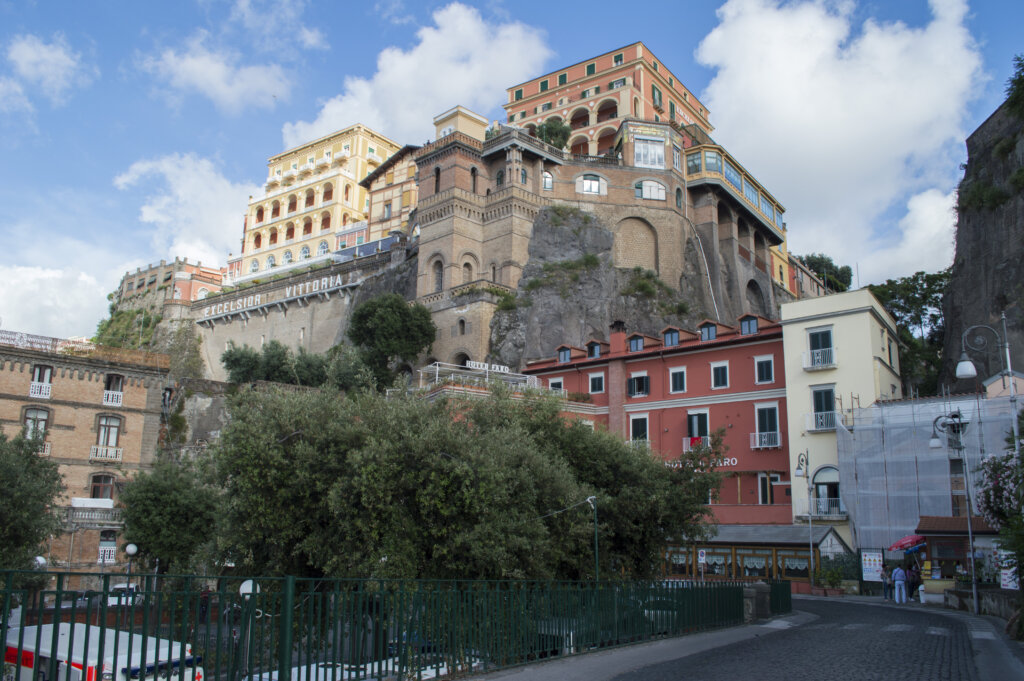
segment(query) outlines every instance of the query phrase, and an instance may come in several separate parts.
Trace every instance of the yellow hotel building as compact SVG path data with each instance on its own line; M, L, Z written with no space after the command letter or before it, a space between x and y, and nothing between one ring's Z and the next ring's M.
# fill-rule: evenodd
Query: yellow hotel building
M328 259L335 246L337 233L350 230L357 224L365 221L369 208L369 196L360 181L375 170L401 147L395 142L363 125L357 124L270 157L264 196L250 197L245 223L241 256L228 264L233 281L257 278L277 271Z

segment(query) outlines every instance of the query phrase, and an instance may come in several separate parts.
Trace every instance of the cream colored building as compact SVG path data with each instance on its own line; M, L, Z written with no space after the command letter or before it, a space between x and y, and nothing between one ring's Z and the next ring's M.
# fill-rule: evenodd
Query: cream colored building
M384 238L397 231L407 234L411 228L409 224L410 214L416 207L418 192L416 172L415 153L421 147L413 145L406 145L360 182L361 187L368 191L370 202L366 241L374 241ZM346 246L351 246L355 244L346 239Z
M228 263L234 281L258 278L279 270L327 259L336 246L336 234L350 230L358 223L365 221L369 210L369 195L360 181L375 170L401 147L395 142L363 125L358 124L278 154L269 159L264 196L251 197L246 218L240 262Z
M853 409L869 406L877 401L901 398L896 322L866 288L854 291L797 301L781 305L790 443L790 465L793 472L792 501L795 522L807 522L809 514L814 523L832 524L848 544L853 545L848 516L841 493L843 483L839 474L836 433L837 422L850 427L849 416ZM801 467L800 456L806 456L810 465ZM800 477L795 474L808 468L809 476ZM809 499L807 482L809 478L811 486Z

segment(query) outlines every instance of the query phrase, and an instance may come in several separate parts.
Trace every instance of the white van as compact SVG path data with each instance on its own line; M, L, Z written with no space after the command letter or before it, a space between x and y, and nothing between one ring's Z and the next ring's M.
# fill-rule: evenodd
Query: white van
M164 679L174 681L182 674L184 681L203 681L204 675L200 658L193 657L191 645L82 623L61 623L12 628L7 631L4 660L3 681L140 681ZM56 677L49 677L52 660L56 660Z

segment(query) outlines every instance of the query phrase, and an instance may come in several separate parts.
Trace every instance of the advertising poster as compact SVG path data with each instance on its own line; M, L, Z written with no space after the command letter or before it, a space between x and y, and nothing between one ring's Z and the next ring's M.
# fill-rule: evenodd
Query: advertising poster
M881 571L883 564L883 554L881 550L862 550L861 554L862 568L862 581L882 582Z
M1011 554L1009 551L999 550L1000 576L1000 587L1003 589L1011 589L1016 590L1020 589L1016 571L1011 565L1009 561Z

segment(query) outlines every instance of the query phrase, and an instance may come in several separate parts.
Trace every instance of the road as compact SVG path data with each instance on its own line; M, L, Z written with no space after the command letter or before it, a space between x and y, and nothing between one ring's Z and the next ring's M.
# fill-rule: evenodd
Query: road
M1001 631L1005 622L916 604L897 607L869 597L823 598L798 597L793 599L793 614L758 623L580 655L483 675L480 679L508 681L729 681L748 678L763 681L802 679L837 681L919 681L982 681L1024 678L1024 644L1007 640Z
M614 681L732 681L743 678L755 678L761 681L790 681L796 678L861 681L883 680L916 681L983 681L974 664L971 635L967 621L948 617L933 611L907 608L899 609L841 602L794 600L794 608L818 616L815 621L774 634L706 651L680 659L650 666L614 677Z

